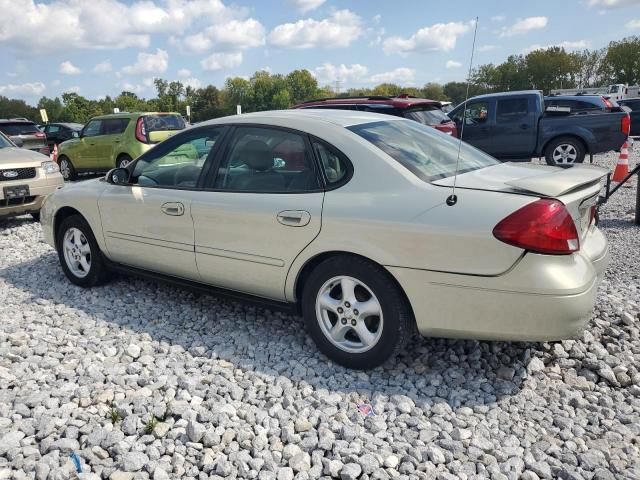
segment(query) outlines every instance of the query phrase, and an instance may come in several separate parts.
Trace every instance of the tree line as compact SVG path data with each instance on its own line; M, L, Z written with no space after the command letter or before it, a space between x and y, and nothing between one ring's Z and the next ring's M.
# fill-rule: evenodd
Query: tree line
M116 108L122 111L175 111L185 115L187 104L191 109L191 121L196 122L236 113L236 105L242 105L243 112L288 108L295 104L315 98L336 96L336 92L327 86L320 86L309 70L301 69L285 75L259 71L248 79L241 77L228 78L222 88L211 85L196 89L179 81L169 81L159 78L153 80L157 96L148 99L142 98L132 92L124 91L114 98L108 96L98 100L88 99L77 93L68 92L54 98L42 97L35 108L23 101L0 96L0 118L25 117L34 120L40 119L38 109L46 109L50 121L84 123L93 116L110 113ZM469 96L492 92L527 89L543 90L547 94L551 89L597 87L615 83L640 84L640 37L634 36L610 42L608 46L599 50L568 52L562 47L539 48L526 54L510 55L504 63L480 65L472 71L469 84ZM384 83L371 88L351 88L337 96L392 96L404 93L414 96L458 103L465 99L467 82L450 82L443 84L431 82L420 88Z

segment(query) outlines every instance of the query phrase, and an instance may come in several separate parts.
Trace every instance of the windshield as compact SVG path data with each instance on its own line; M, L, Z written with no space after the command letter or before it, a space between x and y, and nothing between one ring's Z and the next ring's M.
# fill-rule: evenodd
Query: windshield
M437 108L428 109L409 111L404 113L404 117L416 121L425 125L432 126L450 122L451 120L443 111Z
M146 127L148 132L159 131L181 130L185 128L185 123L180 115L170 114L159 114L157 115L146 115L145 119Z
M384 121L364 124L347 127L353 132L372 143L397 161L421 179L428 182L455 175L456 169L456 162L460 141L414 121L396 120L398 121ZM458 173L463 173L498 164L500 162L469 145L463 142L461 146Z
M0 135L0 149L3 148L7 148L12 147L14 146L1 132Z
M0 131L5 134L9 136L25 135L32 134L40 132L36 125L32 123L20 122L14 123L4 123L0 124Z

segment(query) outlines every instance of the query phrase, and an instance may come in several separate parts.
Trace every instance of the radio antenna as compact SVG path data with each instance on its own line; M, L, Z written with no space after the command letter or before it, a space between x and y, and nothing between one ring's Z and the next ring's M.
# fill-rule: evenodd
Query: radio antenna
M466 121L467 101L469 97L470 82L473 65L478 23L478 17L476 17L475 22L473 41L469 65L465 99L464 101L463 114L459 139L455 172L451 193L447 198L445 203L449 206L454 206L457 202L457 196L455 193L460 159L464 128Z

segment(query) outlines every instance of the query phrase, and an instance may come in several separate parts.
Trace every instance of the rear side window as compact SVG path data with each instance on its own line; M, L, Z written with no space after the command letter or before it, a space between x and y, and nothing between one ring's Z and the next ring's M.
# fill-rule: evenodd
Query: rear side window
M399 109L387 104L361 104L359 106L361 110L371 112L390 115L399 116L403 116L403 112Z
M103 134L106 135L120 134L125 131L129 122L129 118L115 118L113 119L108 119L103 121Z
M345 180L349 171L349 165L346 159L338 152L334 149L323 143L318 141L313 141L313 147L315 152L321 163L327 184L330 186L338 184Z
M0 130L7 135L12 136L23 135L27 135L34 134L40 132L35 123L25 122L9 122L7 123L0 123Z
M185 128L185 123L181 116L173 114L159 114L155 115L145 115L145 124L147 132L181 130Z
M425 109L409 111L405 112L403 116L406 118L416 121L425 125L433 126L441 124L450 122L451 120L443 111L437 108L431 109Z
M514 99L506 99L498 100L496 114L496 123L506 123L520 119L528 114L528 98L516 98Z

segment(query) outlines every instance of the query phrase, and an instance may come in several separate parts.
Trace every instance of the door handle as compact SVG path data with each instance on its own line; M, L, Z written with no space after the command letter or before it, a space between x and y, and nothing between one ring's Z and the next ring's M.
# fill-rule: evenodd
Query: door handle
M286 226L300 227L305 226L310 222L311 216L307 211L297 210L290 210L286 211L278 212L277 218L278 222Z
M168 215L175 216L182 216L184 213L184 205L179 202L169 202L162 204L161 208L162 212Z

